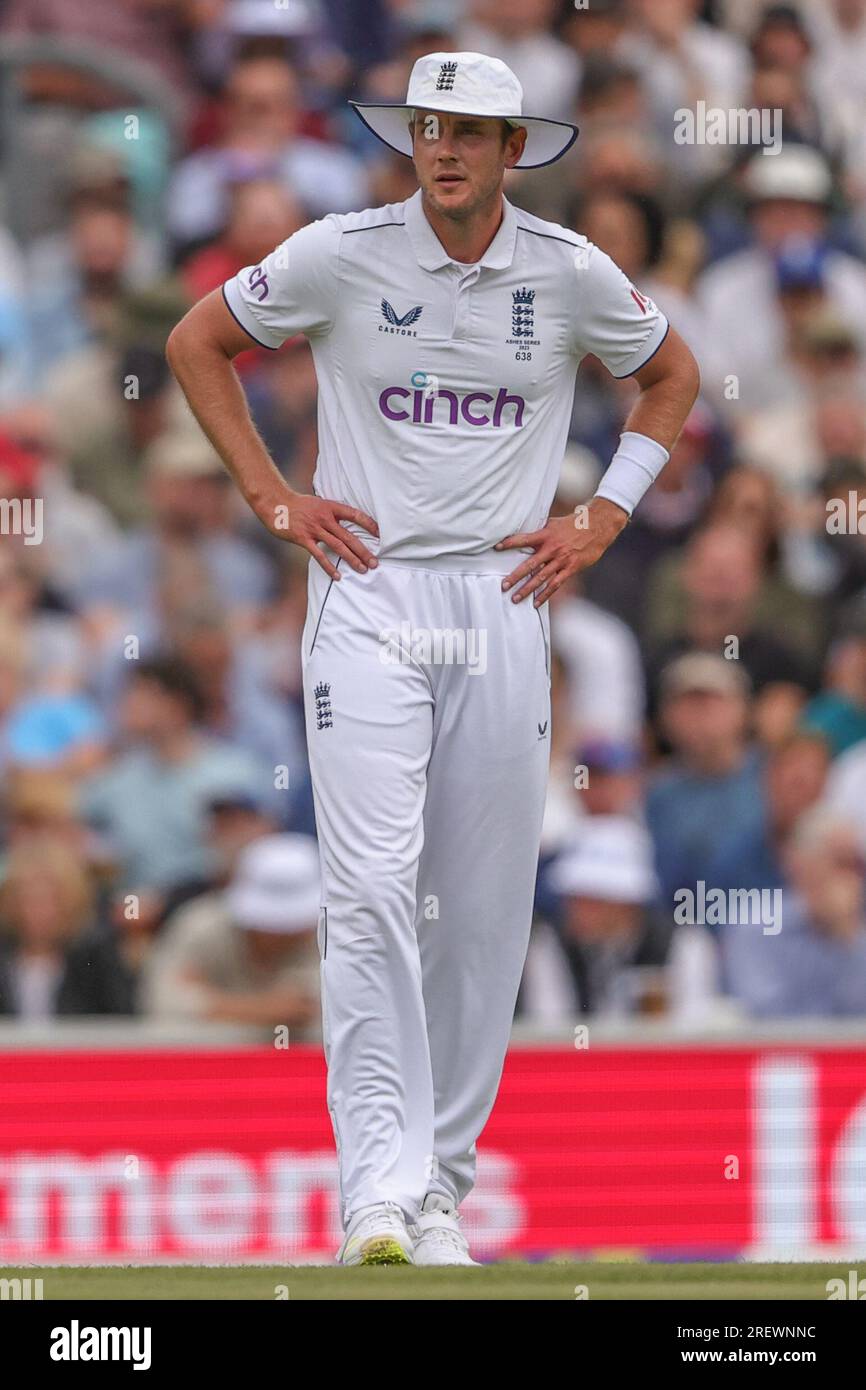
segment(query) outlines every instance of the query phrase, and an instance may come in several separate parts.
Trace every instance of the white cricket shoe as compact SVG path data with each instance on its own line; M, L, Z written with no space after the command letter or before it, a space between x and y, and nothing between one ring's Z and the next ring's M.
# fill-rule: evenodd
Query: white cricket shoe
M415 1244L414 1263L420 1266L472 1266L479 1264L470 1257L467 1240L460 1229L458 1212L446 1197L436 1193L425 1196L415 1229L418 1233Z
M379 1206L368 1209L354 1218L336 1260L343 1265L393 1265L413 1263L413 1242L408 1230L403 1212L396 1203L386 1202Z

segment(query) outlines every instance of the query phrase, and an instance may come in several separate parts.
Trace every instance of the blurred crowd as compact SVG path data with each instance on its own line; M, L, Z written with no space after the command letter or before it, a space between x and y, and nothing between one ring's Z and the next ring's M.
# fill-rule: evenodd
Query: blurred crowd
M668 466L610 553L552 603L554 721L552 769L533 934L517 1015L532 1023L649 1015L700 1024L866 1015L866 0L589 0L17 0L3 0L0 21L4 121L0 180L0 1013L24 1020L106 1014L227 1021L318 1037L318 860L301 709L299 642L305 614L306 555L273 539L246 510L190 415L164 361L165 340L186 307L317 216L406 199L416 188L412 163L374 141L345 100L402 100L414 58L428 51L478 49L508 61L524 85L526 111L578 122L581 137L561 163L506 178L512 202L587 235L659 304L699 357L704 387ZM316 380L305 340L272 352L252 348L236 361L260 432L291 485L309 491L316 457ZM557 508L564 512L592 496L637 390L588 358L580 368ZM678 112L771 111L782 148L711 138L682 143Z

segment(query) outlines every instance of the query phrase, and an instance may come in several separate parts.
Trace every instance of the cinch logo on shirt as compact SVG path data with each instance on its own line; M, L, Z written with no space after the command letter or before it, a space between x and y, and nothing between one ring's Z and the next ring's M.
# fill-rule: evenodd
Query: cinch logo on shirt
M487 392L470 392L459 399L457 392L440 389L434 392L418 389L413 391L399 386L389 386L381 392L378 402L380 412L388 419L394 421L410 421L414 424L430 424L443 419L443 407L436 408L439 401L448 401L448 423L455 426L460 419L473 426L492 425L495 429L507 424L521 429L526 402L522 396L509 394L506 387L500 387L495 396ZM396 402L408 402L411 397L412 409L397 408ZM493 405L492 413L483 407Z

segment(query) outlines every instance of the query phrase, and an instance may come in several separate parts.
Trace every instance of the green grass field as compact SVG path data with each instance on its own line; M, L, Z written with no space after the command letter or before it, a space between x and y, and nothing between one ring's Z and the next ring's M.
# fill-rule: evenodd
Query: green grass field
M590 1300L827 1300L826 1281L838 1276L847 1282L850 1264L724 1264L574 1263L553 1261L535 1264L505 1262L476 1269L340 1268L283 1266L61 1267L0 1268L0 1279L42 1278L44 1300L273 1300L279 1297L295 1300L576 1300L576 1290L585 1286Z

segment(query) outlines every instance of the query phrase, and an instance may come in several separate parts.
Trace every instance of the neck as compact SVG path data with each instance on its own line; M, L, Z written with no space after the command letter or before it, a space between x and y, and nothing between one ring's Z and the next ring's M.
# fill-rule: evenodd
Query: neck
M494 239L503 219L504 208L501 190L497 189L493 195L465 218L455 218L442 213L432 206L426 195L422 193L422 206L426 217L448 255L454 260L463 263L472 264L480 260Z

